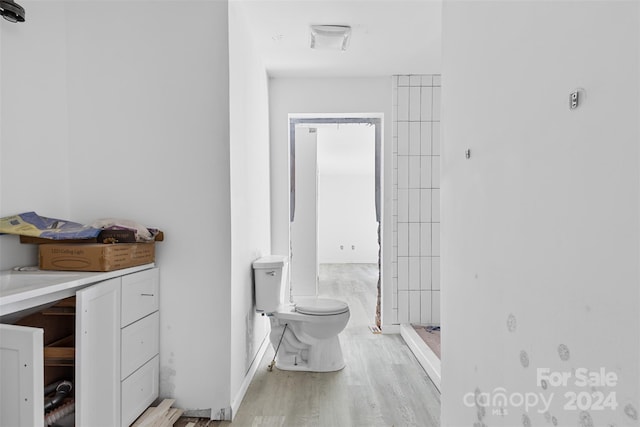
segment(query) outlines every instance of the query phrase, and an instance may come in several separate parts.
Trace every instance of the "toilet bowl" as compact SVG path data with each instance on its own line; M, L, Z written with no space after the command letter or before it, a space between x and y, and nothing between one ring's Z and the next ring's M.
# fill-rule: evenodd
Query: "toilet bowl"
M271 326L270 340L275 349L279 347L276 357L276 367L283 370L288 370L322 372L329 372L343 369L345 365L338 334L344 330L350 317L349 307L346 303L338 300L319 298L305 298L298 300L292 304L281 306L277 311L273 312L270 318Z
M276 367L282 370L324 372L341 370L345 365L338 334L344 330L350 317L349 307L344 301L325 298L299 298L288 304L283 304L282 285L286 279L287 265L287 257L270 256L261 258L254 262L256 301L256 309L269 317L271 326L270 341L276 351Z

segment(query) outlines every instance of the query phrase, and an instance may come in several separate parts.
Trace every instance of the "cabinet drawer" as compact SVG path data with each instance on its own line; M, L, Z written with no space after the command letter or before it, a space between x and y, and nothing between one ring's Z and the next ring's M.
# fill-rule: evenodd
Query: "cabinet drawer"
M121 421L121 426L128 426L158 397L159 389L159 356L155 356L154 358L142 366L129 377L122 382L121 389L122 406Z
M122 344L121 373L121 379L124 379L159 352L159 313L156 312L128 326L122 330L121 340Z
M143 271L122 277L122 298L121 327L126 326L159 309L159 269L154 268L152 269Z

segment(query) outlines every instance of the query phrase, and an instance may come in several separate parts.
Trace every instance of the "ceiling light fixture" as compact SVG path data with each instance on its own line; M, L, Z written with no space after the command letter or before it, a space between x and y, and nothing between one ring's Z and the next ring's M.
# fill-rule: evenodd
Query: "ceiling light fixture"
M25 22L25 9L21 6L11 0L0 0L0 15L6 20L14 23L19 22Z
M310 48L315 49L337 50L344 51L347 49L351 33L351 27L344 25L310 25L311 33Z

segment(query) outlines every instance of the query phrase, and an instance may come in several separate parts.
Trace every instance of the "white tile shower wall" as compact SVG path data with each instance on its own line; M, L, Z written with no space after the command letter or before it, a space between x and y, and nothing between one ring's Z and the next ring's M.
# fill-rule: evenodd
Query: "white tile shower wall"
M393 308L396 316L395 323L440 324L440 237L440 186L440 75L401 75L392 77L393 93L393 162L394 166L393 181L393 212L394 248L393 253L394 289Z

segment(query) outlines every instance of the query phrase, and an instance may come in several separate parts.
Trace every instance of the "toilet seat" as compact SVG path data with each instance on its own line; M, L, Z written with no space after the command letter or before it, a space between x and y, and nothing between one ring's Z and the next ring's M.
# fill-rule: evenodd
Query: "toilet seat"
M320 316L326 316L342 314L348 312L349 310L348 304L339 300L323 298L311 298L307 299L302 299L296 302L295 307L295 311L301 314Z

